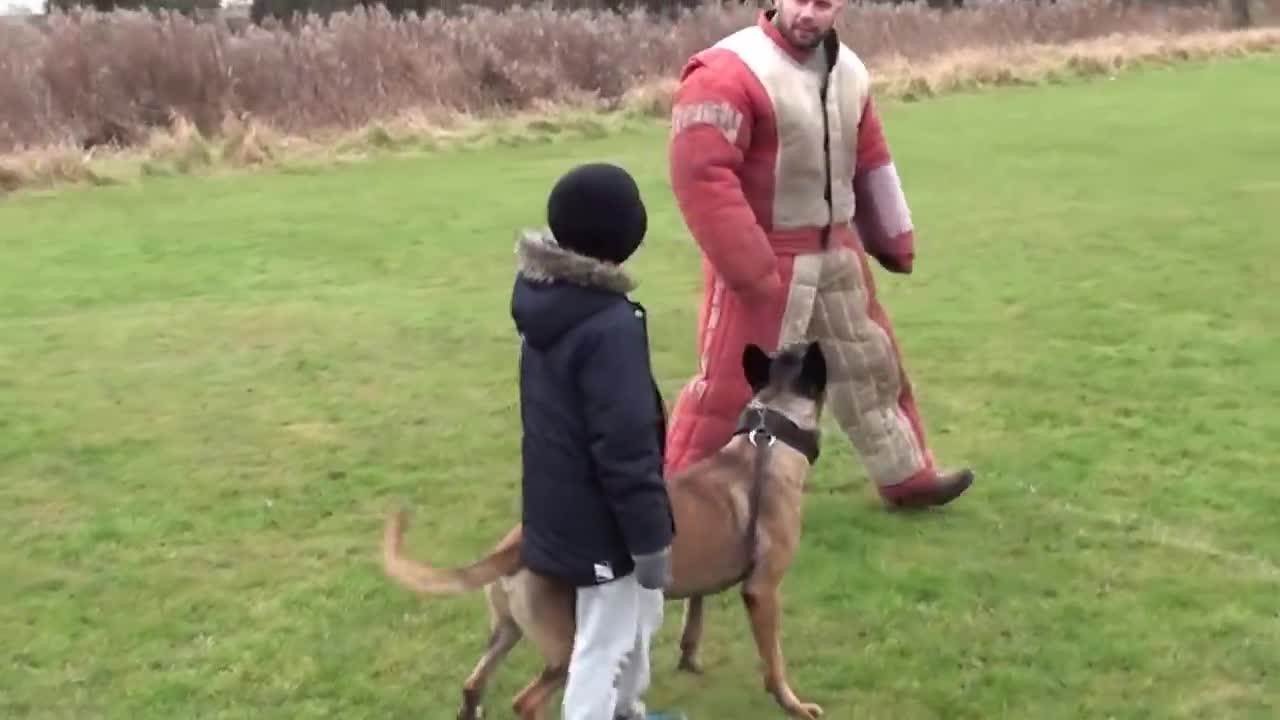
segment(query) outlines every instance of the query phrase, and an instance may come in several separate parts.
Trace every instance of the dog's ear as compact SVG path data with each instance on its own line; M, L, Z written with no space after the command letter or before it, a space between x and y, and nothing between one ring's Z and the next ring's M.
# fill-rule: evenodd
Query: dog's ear
M758 393L768 385L772 360L768 354L755 344L749 343L744 348L742 359L742 366L745 377L753 393Z
M800 376L805 387L814 397L825 390L828 378L828 371L824 353L818 340L808 343L803 359Z

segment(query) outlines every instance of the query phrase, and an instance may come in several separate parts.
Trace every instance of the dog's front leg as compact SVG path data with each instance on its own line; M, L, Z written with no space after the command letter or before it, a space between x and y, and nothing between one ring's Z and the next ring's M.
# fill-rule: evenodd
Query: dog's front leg
M754 576L749 578L743 589L743 597L759 654L764 666L764 688L773 695L778 703L791 717L806 720L814 720L822 715L822 708L817 704L800 702L787 681L779 634L781 611L779 587L775 580L766 576Z
M681 656L678 666L678 670L701 675L703 671L697 658L703 627L704 597L695 595L687 598L684 612L682 633L680 642Z

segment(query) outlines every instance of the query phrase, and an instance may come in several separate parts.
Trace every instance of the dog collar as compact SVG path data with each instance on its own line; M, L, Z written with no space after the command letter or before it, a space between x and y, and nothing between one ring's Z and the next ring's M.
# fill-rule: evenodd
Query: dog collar
M815 464L820 454L820 440L818 431L802 429L788 418L775 410L759 407L748 407L741 416L733 435L748 434L754 444L762 440L769 443L779 440L805 455L811 465Z

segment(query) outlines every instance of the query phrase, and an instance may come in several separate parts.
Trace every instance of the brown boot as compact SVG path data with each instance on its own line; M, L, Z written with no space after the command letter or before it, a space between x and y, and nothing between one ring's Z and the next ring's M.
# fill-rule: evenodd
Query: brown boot
M895 486L881 487L879 491L882 499L890 510L903 509L918 509L945 505L963 494L973 484L974 474L972 470L966 468L960 470L938 475L922 475Z

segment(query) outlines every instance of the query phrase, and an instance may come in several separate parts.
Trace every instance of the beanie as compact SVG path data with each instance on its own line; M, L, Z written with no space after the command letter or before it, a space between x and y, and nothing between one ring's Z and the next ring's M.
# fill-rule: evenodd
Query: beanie
M598 260L620 264L629 258L640 245L647 230L647 214L636 183L629 173L621 167L606 163L590 163L575 167L559 179L551 191L547 204L547 223L552 234L561 247Z

